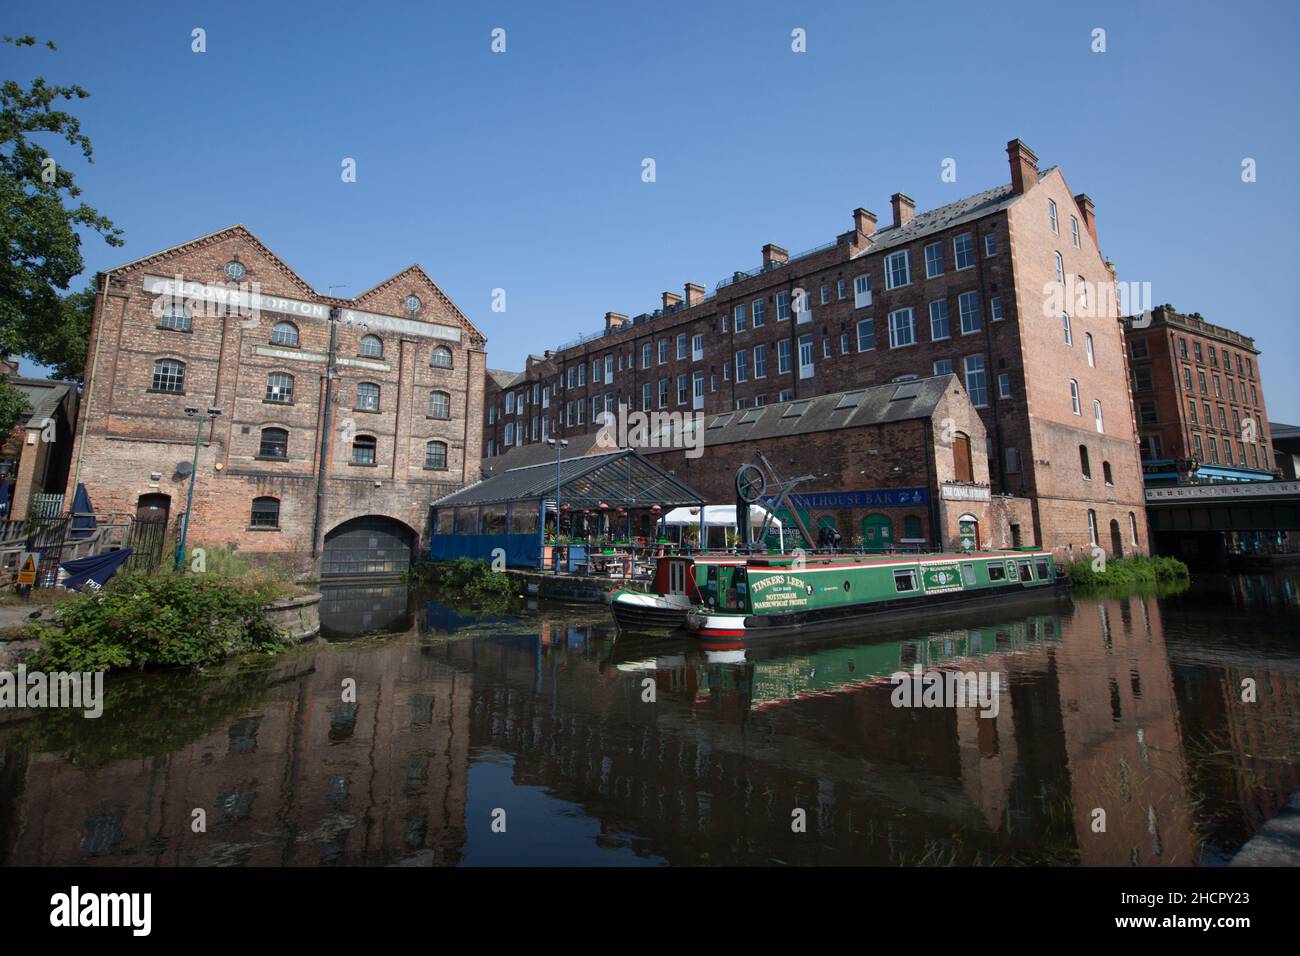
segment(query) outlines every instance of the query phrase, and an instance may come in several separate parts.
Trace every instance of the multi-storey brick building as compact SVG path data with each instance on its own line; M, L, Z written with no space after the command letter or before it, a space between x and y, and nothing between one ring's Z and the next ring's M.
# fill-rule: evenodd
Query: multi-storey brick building
M1023 541L1065 551L1099 542L1145 552L1141 475L1113 268L1099 251L1093 203L1085 194L1072 194L1059 167L1039 171L1034 153L1017 139L1008 144L1011 182L919 215L908 195L892 195L892 223L879 229L876 215L862 208L853 211L853 228L823 246L794 257L775 244L763 245L761 267L723 279L712 294L690 282L680 294L664 292L661 309L633 318L608 312L604 330L533 359L492 395L485 417L484 449L490 456L512 446L593 429L593 417L624 404L637 409L721 412L896 380L952 372L960 377L985 426L989 477L994 493L1024 498L1028 510Z
M100 274L69 492L83 481L97 512L125 512L165 522L171 544L187 497L197 432L202 427L188 542L299 556L303 567L338 573L399 569L427 523L429 502L477 477L481 452L485 338L419 266L411 266L352 300L320 295L242 226L234 226Z
M1271 480L1276 465L1271 456L1271 434L1258 367L1258 351L1252 338L1205 321L1198 314L1182 315L1166 305L1125 320L1125 334L1131 367L1133 400L1137 416L1141 458L1148 484L1163 484Z

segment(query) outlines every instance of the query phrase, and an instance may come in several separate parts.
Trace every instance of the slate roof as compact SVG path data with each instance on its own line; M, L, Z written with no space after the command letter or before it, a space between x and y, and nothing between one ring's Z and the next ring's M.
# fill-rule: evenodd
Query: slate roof
M484 477L514 469L547 462L554 466L556 458L555 449L544 442L536 442L531 444L513 447L504 454L482 459L481 464L481 471ZM612 451L616 448L596 448L602 433L598 431L567 437L568 446L561 449L561 460L595 453L599 451Z
M900 227L888 226L873 234L871 244L854 258L876 253L883 249L902 244L951 227L959 225L1007 208L1014 204L1020 197L1012 192L1012 185L1007 183L926 212L916 214L910 222ZM1053 166L1037 171L1040 181L1058 167Z
M704 421L704 447L709 447L892 422L929 418L946 393L953 388L961 389L960 380L953 373L901 382L895 382L707 416Z
M573 457L561 461L558 476L562 501L576 508L593 508L603 502L611 506L647 507L656 503L666 507L703 504L703 496L644 458L636 451L627 449ZM518 501L535 502L545 499L553 501L557 482L557 467L553 461L513 469L478 482L435 501L432 507L470 506Z
M53 416L70 391L75 387L75 383L55 380L44 380L21 378L9 378L9 382L26 397L32 409L25 421L42 423Z
M509 388L525 376L525 373L519 372L495 369L486 369L487 375L503 390Z

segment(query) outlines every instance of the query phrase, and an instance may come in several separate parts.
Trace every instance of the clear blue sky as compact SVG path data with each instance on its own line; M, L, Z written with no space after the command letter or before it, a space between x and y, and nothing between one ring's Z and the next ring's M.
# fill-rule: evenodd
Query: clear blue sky
M1300 264L1297 81L1300 5L1294 2L944 3L694 3L501 3L43 3L9 8L4 31L56 39L60 53L4 48L2 76L79 82L93 94L77 110L96 149L93 166L73 162L87 199L126 230L125 250L86 241L88 274L241 221L317 288L352 296L417 260L488 336L490 366L518 369L526 356L601 327L606 310L635 314L657 307L660 292L755 267L762 243L775 241L794 253L833 239L860 204L888 219L890 194L904 190L925 209L1009 180L1004 144L1017 135L1096 202L1101 245L1124 279L1152 282L1153 298L1254 336L1261 347L1270 418L1300 423L1300 315L1289 285ZM808 53L791 52L791 29L806 29ZM506 29L507 53L490 52L490 31ZM957 159L957 183L940 182L940 163ZM207 53L191 53L193 28L207 30ZM340 181L343 158L357 160L357 183ZM1257 160L1258 182L1240 181L1244 157ZM506 289L507 312L491 312L491 289ZM1105 28L1107 52L1091 53L1091 30ZM657 163L657 182L641 182L645 157Z

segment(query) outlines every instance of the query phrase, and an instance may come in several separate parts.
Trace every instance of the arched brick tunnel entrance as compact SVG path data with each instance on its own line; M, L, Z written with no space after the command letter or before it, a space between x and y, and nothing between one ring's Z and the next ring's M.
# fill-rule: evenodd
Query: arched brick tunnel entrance
M389 517L378 515L367 515L344 521L326 534L321 567L321 579L360 576L399 575L409 569L418 538L416 532L404 523Z

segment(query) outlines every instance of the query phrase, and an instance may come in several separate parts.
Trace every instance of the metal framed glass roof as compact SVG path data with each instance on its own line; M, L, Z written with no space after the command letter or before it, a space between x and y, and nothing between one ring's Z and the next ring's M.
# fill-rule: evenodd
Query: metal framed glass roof
M667 507L703 504L704 496L629 448L606 453L568 458L559 463L558 480L562 502L576 508L595 508L603 503L613 507L649 507L656 504ZM553 504L557 485L557 467L553 461L509 470L432 502L435 508L546 500Z

